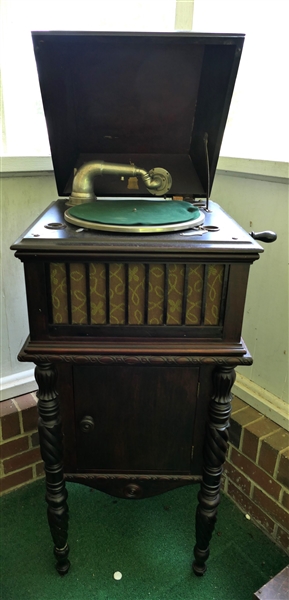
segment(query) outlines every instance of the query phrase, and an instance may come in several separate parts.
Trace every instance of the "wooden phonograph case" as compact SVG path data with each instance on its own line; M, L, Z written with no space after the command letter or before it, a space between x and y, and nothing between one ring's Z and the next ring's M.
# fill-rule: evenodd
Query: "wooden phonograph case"
M59 199L53 199L49 207L11 247L24 263L30 333L18 359L35 362L38 387L40 448L45 465L49 521L59 573L65 574L69 568L67 492L64 481L79 482L125 499L143 498L196 482L201 482L197 514L194 572L203 575L219 501L220 479L227 446L231 395L235 365L249 365L253 361L240 335L250 266L264 249L214 202L209 199L244 40L242 35L34 32L33 41Z

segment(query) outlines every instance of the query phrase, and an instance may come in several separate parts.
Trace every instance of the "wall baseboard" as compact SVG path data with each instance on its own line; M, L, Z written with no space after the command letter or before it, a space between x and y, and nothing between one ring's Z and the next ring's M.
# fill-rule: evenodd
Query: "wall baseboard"
M23 371L19 373L0 378L0 400L2 401L22 395L29 393L37 389L37 385L34 378L34 369L28 369L30 370Z
M236 381L232 390L236 396L276 423L281 427L288 431L289 431L289 404L259 386L244 376L237 373Z

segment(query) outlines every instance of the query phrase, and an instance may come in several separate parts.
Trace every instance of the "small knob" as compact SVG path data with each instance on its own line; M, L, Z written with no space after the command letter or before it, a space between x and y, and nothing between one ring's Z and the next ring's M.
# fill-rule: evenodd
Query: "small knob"
M254 232L253 231L249 233L253 239L261 241L268 243L270 243L274 242L277 238L277 234L274 232L270 231Z
M142 497L143 493L142 487L136 484L129 483L124 489L124 496L129 499L138 499Z
M80 424L80 428L83 433L88 433L92 431L93 431L95 425L94 420L91 416L86 416L81 420Z

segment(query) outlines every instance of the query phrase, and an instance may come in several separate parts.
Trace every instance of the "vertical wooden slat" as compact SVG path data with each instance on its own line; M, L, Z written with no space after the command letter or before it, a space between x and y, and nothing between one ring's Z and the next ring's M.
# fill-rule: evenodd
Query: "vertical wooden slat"
M124 264L125 272L125 319L125 324L127 325L129 321L129 264L127 263Z
M184 263L184 279L183 294L182 311L181 324L184 325L186 321L187 301L188 281L188 265Z
M168 265L166 262L164 265L164 305L163 320L163 324L167 324L167 317L168 297Z
M149 287L149 264L145 264L145 285L144 304L144 324L147 324L148 322L148 307Z
M72 324L72 316L71 297L71 291L70 272L70 263L65 263L66 278L67 292L67 302L68 320L68 324Z
M85 263L85 268L86 288L86 297L87 317L87 324L91 324L91 310L90 291L90 278L89 267L89 263Z
M110 322L110 298L109 294L110 294L109 275L109 263L105 263L106 283L106 324L109 324Z
M203 325L204 324L206 305L207 291L208 275L209 269L209 265L205 265L204 270L204 279L202 296L201 311L201 323L199 324Z
M53 324L53 310L52 297L51 280L50 263L45 263L44 267L45 269L45 278L47 289L47 302L48 320L49 324Z
M225 304L227 293L228 284L230 268L230 265L225 265L224 268L223 281L221 299L220 304L219 321L219 325L222 325L223 323L225 312Z

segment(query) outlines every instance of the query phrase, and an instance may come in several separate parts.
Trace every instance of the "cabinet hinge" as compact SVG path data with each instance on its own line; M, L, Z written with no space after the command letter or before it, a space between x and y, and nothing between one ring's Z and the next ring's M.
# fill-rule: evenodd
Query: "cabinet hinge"
M200 388L200 381L198 381L197 388L197 398L199 398Z
M193 460L194 448L194 446L192 446L191 451L191 460Z

